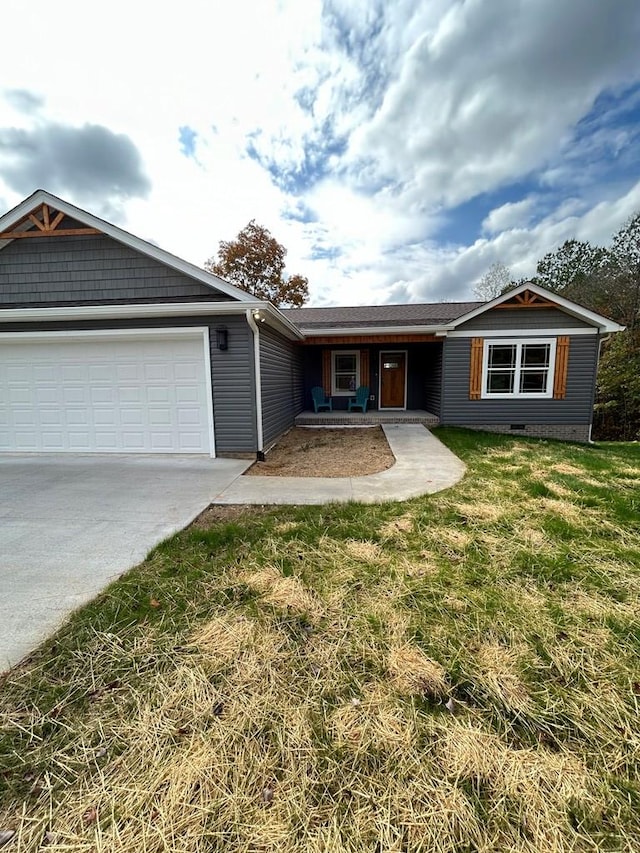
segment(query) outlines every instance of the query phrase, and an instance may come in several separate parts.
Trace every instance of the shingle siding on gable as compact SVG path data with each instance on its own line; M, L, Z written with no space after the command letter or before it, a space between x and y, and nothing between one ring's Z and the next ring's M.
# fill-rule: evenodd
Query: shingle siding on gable
M493 308L456 327L456 331L525 329L533 331L537 329L590 328L589 324L558 309L552 308L529 308L523 309Z
M443 369L443 399L440 417L443 424L456 425L526 423L566 424L579 423L588 424L592 422L593 396L599 345L598 335L582 335L570 337L566 398L560 400L548 399L487 399L469 400L469 385L471 338L448 338L444 346Z
M261 381L263 416L263 435L265 449L269 449L270 445L285 431L293 426L295 417L304 407L303 351L301 347L286 339L270 328L261 325L259 329L260 341Z
M0 307L23 307L166 301L230 301L230 297L106 236L91 236L27 238L15 240L0 251Z

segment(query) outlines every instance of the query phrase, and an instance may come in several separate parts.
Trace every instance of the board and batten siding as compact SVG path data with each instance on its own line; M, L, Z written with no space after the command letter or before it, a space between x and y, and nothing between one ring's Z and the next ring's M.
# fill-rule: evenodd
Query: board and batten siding
M544 424L590 424L592 420L593 402L599 345L599 335L569 336L568 374L565 399L469 399L471 338L447 338L444 345L443 370L443 396L440 416L442 424L457 425L486 424L507 424L513 422Z
M0 254L0 307L24 307L93 304L114 304L138 302L206 300L211 301L230 300L230 297L142 253L136 251L104 235L86 236L17 239L3 248Z
M304 385L303 354L300 347L261 323L259 327L264 449L268 450L282 433L294 425L295 416L304 409Z
M233 453L255 453L257 448L256 412L255 405L255 379L253 355L253 337L244 315L225 315L216 317L213 323L210 317L149 318L26 323L0 323L0 332L21 332L148 328L208 326L209 330L216 454ZM224 351L217 349L216 328L226 327L228 335L228 349Z

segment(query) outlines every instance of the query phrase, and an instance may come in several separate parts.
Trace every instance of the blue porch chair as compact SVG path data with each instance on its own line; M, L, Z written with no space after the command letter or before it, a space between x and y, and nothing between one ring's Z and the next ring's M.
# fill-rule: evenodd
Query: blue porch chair
M365 386L359 386L357 389L355 398L351 398L348 403L348 411L350 412L355 408L361 408L363 413L366 413L369 395L369 387Z
M332 412L332 401L330 397L325 397L325 393L323 388L319 386L314 386L311 391L315 413L324 408Z

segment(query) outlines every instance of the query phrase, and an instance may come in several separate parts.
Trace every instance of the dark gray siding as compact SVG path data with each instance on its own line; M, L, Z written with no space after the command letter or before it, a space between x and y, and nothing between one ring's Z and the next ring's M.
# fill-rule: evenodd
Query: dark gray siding
M538 308L532 309L494 309L487 311L457 327L457 331L478 329L482 330L537 329L588 328L589 324L558 309Z
M300 347L269 328L262 325L259 327L264 448L268 449L279 436L294 424L295 416L303 410L304 389L303 384L303 354Z
M593 393L597 367L598 335L584 335L570 337L566 399L482 400L469 400L470 357L471 338L447 338L444 347L443 378L443 399L441 415L441 422L445 424L496 424L516 422L521 423L554 424L592 423Z
M230 301L230 297L108 237L92 236L33 238L15 240L0 251L0 307L24 307L108 303L152 302L157 301L223 300Z
M427 362L424 378L425 382L425 407L427 411L439 416L441 412L442 380L443 344L435 344L429 346L429 358Z
M217 453L246 452L255 452L257 448L254 363L253 352L253 336L244 316L219 317L210 326L210 333L216 449ZM215 329L223 326L228 329L228 350L222 351L217 348Z
M204 317L95 321L67 321L56 323L0 323L0 332L84 330L98 329L163 328L169 327L208 326L210 330L210 344L216 453L254 453L257 448L255 400L255 379L253 361L253 338L244 315L229 315L214 318ZM216 330L220 326L228 329L228 348L225 352L217 349Z

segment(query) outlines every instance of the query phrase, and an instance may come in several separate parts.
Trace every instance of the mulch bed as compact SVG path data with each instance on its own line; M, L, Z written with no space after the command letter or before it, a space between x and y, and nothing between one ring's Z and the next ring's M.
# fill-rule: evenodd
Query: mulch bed
M281 438L277 445L268 453L265 462L256 462L245 474L252 476L335 477L360 476L380 472L391 467L395 461L381 426L365 428L293 428Z

